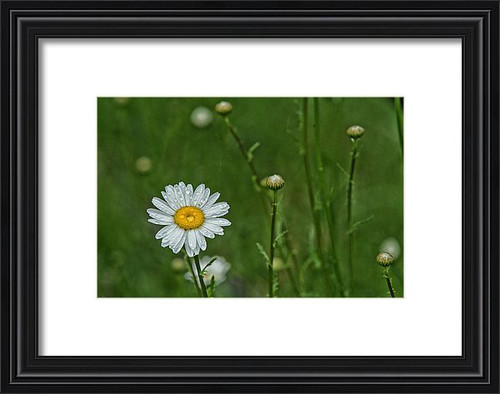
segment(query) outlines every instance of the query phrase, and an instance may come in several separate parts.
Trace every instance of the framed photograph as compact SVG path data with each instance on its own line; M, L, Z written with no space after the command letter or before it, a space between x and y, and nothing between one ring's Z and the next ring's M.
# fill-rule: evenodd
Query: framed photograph
M499 1L273 1L269 2L227 1L1 1L1 340L0 391L8 393L162 392L175 393L379 393L500 393L499 360L499 182Z

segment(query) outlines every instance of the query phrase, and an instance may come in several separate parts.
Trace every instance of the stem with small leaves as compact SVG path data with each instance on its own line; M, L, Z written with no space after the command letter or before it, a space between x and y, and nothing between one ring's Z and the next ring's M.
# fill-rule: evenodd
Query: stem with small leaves
M316 159L320 191L320 199L325 215L329 234L330 246L332 254L334 271L340 288L341 295L344 296L344 292L342 280L342 275L340 271L338 255L336 250L334 234L335 233L333 224L331 208L328 202L327 194L324 177L324 168L321 153L320 128L320 122L319 99L314 97L314 130L316 154Z
M253 161L253 157L248 154L249 153L239 135L236 129L231 122L227 115L223 117L226 126L233 138L236 142L240 151L252 174L252 180L256 189L262 197L261 202L262 200L264 212L268 215L268 210L266 201L271 201L269 197L266 193L266 190L259 182L260 177ZM296 256L292 255L292 259L295 265L299 265L296 260ZM288 244L289 241L287 236L285 234L285 240ZM295 279L290 275L292 281Z
M354 232L352 214L353 195L354 173L357 158L358 154L358 139L353 139L352 144L351 161L350 166L349 177L347 193L347 211L348 233L349 244L348 251L349 274L350 282L350 288L352 293L354 289L353 257L354 245Z
M203 297L207 298L209 296L208 295L204 281L198 255L195 255L194 258L196 268L198 273L198 277L201 290Z
M224 121L228 129L235 140L238 146L240 151L248 165L250 170L252 174L252 179L255 185L256 189L261 192L265 189L260 185L259 181L259 177L257 171L253 162L253 158L249 157L248 152L236 129L232 124L228 116L224 116Z
M404 149L403 138L404 128L403 111L401 102L401 98L395 96L394 101L396 114L398 125L399 140L400 142L401 151L402 157L404 154Z
M185 252L184 255L184 259L187 265L189 270L195 287L199 296L200 297L204 296L203 295L200 288L199 287L196 280L196 276L191 262L189 259L189 258Z
M389 268L385 268L383 272L383 276L386 280L387 285L389 289L390 294L392 298L395 298L395 292L392 283L392 279L389 274Z
M269 292L268 297L274 297L274 272L273 268L274 252L275 233L277 208L277 191L275 190L273 191L272 214L271 227L270 250L268 270Z
M319 213L315 208L314 190L312 180L312 172L310 166L308 155L308 98L303 98L302 117L303 115L302 124L302 146L300 152L303 158L306 176L310 206L315 230L318 257L320 261L320 266L325 283L328 295L332 295L333 292L329 274L325 264L325 260L321 244L322 234Z

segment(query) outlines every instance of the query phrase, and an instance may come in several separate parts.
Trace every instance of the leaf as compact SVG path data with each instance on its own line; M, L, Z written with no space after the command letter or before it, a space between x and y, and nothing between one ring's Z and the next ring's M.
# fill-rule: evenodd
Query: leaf
M207 287L207 293L209 297L213 297L213 296L215 292L216 284L215 277L216 276L212 275L209 285Z
M250 162L252 161L254 157L254 153L259 147L261 145L260 142L255 142L247 151L247 161Z
M262 245L258 242L257 241L256 245L259 251L259 252L264 258L268 266L270 265L270 261L269 257L265 251Z
M336 164L338 168L342 171L347 178L348 180L350 177L349 173L345 170L339 162L336 163Z
M205 266L202 270L202 274L204 274L205 273L207 268L213 264L217 259L217 257L213 257Z
M282 232L275 237L273 244L273 245L275 248L278 244L279 239L285 236L288 231L289 230L286 230Z
M352 228L346 232L349 234L353 233L356 229L357 227L370 221L376 216L374 215L372 215L367 218L359 221L353 224Z
M279 277L277 272L273 272L273 294L277 294L277 293L279 289Z

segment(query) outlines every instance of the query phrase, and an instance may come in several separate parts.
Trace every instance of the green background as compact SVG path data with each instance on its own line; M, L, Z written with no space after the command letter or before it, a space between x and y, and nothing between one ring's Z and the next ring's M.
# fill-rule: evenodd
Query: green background
M233 224L225 229L225 235L208 241L207 256L222 255L232 264L226 281L217 287L216 296L239 296L264 297L267 293L267 266L256 246L257 241L269 249L269 214L264 211L258 194L252 184L250 171L222 118L213 111L213 122L208 128L198 129L191 124L190 115L197 106L205 106L212 110L220 98L98 98L98 297L186 297L197 296L194 288L172 261L183 257L161 247L154 235L162 227L148 223L146 209L152 207L151 201L167 185L183 181L196 187L200 182L221 193L220 201L227 201L232 208L226 216ZM366 132L359 142L360 151L355 171L353 214L354 222L374 217L356 228L354 252L355 297L388 297L388 290L380 268L375 261L381 242L388 237L395 237L403 248L403 165L394 98L319 98L321 153L328 190L333 189L332 205L336 243L343 274L346 278L347 245L346 202L348 180L339 165L348 171L352 144L344 131L351 125L362 125ZM233 103L233 113L229 116L247 148L257 142L261 144L255 153L255 164L260 175L265 176L275 173L282 175L286 183L280 193L279 215L285 219L289 230L287 235L296 254L303 281L303 296L327 296L315 254L314 232L303 161L297 139L301 139L297 111L303 99L285 98L222 98ZM403 296L403 254L390 270L397 296ZM313 172L313 184L319 191L314 146L314 134L311 120L309 126L309 143L307 149ZM287 297L295 296L286 270L280 270L278 296ZM149 171L139 171L136 160L141 157L149 158L152 165ZM325 253L329 253L326 222L322 211L323 241ZM312 119L312 98L309 102L309 118Z

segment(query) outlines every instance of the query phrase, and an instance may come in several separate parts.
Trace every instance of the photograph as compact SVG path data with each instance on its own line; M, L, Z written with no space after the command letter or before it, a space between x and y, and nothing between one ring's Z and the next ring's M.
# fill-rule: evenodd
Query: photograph
M403 184L404 98L398 97L98 97L98 115L98 234L97 297L365 297L404 298L404 245Z

